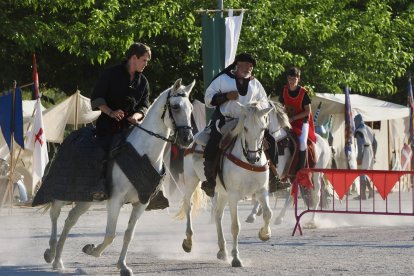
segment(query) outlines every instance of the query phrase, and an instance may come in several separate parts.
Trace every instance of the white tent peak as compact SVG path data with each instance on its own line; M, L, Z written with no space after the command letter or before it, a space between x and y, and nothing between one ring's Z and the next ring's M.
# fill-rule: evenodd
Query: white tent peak
M62 102L48 109L43 113L43 117L45 126L46 138L48 142L54 142L59 143L63 142L64 131L66 124L70 124L74 125L91 123L96 120L99 116L101 112L99 111L92 111L90 101L90 99L80 94L79 90Z
M404 118L409 116L409 108L401 105L369 97L356 94L350 94L350 99L353 115L360 113L365 121L377 121ZM321 101L322 103L321 111L323 109L325 114L344 114L345 94L316 93L312 98L313 105L317 106ZM315 112L315 107L313 107L313 111Z

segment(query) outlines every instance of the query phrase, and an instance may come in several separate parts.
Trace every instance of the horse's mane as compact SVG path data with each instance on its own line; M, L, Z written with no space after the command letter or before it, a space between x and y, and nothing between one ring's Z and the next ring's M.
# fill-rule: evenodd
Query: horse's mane
M260 120L257 115L256 117L255 115L262 107L261 102L252 102L245 106L248 108L244 109L248 112L246 113L245 113L238 119L238 123L232 132L233 135L237 135L240 134L243 129L244 125L244 121L247 117L256 119L255 125L259 126L261 124Z
M261 102L253 102L248 105L247 106L247 113L245 116L256 119L255 125L259 126L261 123L260 118L257 116L255 116L256 113L260 111L260 110L268 107L268 106L267 102L264 107L263 104L265 103Z
M231 131L231 135L234 137L241 133L242 130L244 126L244 121L245 115L244 115L239 118L238 117L238 121L236 127Z
M281 127L284 128L291 128L291 124L290 124L288 115L287 114L285 108L281 103L270 100L269 101L269 102L274 108L275 113L279 122Z
M172 89L173 86L170 87L166 89L158 95L158 96L152 103L148 109L147 115L148 114L149 114L156 104L156 103L160 103L163 102L165 105L165 101L161 101L157 100L162 97L166 97L168 91ZM145 117L146 117L145 115L144 119L145 121Z

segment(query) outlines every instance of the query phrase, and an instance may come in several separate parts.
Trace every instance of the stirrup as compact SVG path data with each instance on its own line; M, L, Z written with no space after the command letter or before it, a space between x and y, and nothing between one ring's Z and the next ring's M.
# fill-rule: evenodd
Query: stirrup
M164 209L168 207L169 207L169 202L167 198L165 197L164 196L162 191L160 190L151 200L149 204L146 208L145 211L155 210L160 209Z
M268 193L270 193L268 194L276 192L278 189L278 180L276 176L274 176L269 178L269 189Z
M214 197L215 191L215 187L214 183L212 183L206 180L205 182L204 180L201 186L201 189L205 192L207 196L212 197Z
M279 181L277 183L277 190L283 190L288 188L291 187L291 183L288 181L283 181L285 182Z

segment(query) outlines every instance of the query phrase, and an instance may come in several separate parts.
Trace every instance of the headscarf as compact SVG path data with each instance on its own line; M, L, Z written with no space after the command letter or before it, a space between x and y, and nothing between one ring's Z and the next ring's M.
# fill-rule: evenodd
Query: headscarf
M356 129L360 128L364 128L365 126L365 124L361 114L357 114L354 118L355 127Z
M220 72L213 78L211 82L213 81L221 75L224 74L226 74L235 69L237 62L248 62L254 65L252 66L255 67L256 67L256 61L254 57L251 54L247 53L241 53L237 55L236 56L234 62L228 66Z

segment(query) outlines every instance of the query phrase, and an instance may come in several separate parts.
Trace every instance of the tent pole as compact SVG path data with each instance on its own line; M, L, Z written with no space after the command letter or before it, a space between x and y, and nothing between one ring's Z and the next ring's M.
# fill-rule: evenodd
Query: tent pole
M387 128L388 144L387 142L388 146L388 156L387 160L388 166L388 170L392 170L392 165L390 161L390 156L392 156L392 154L390 146L390 120L387 120ZM394 148L395 146L395 139L394 141ZM396 157L397 159L397 156Z
M14 168L13 166L12 171L15 171L17 164L20 159L21 151L22 153L22 149L20 146L16 159L15 158ZM28 132L30 127L31 127L31 122L30 120L26 129L26 133ZM36 106L35 106L32 113L31 117L33 120L34 116L36 110ZM28 136L26 135L24 139L25 144L26 143ZM33 187L31 193L33 196Z
M75 111L75 116L74 121L75 125L74 129L77 130L78 128L78 119L79 103L79 99L80 91L78 90L77 89L76 94L75 101L76 99Z

